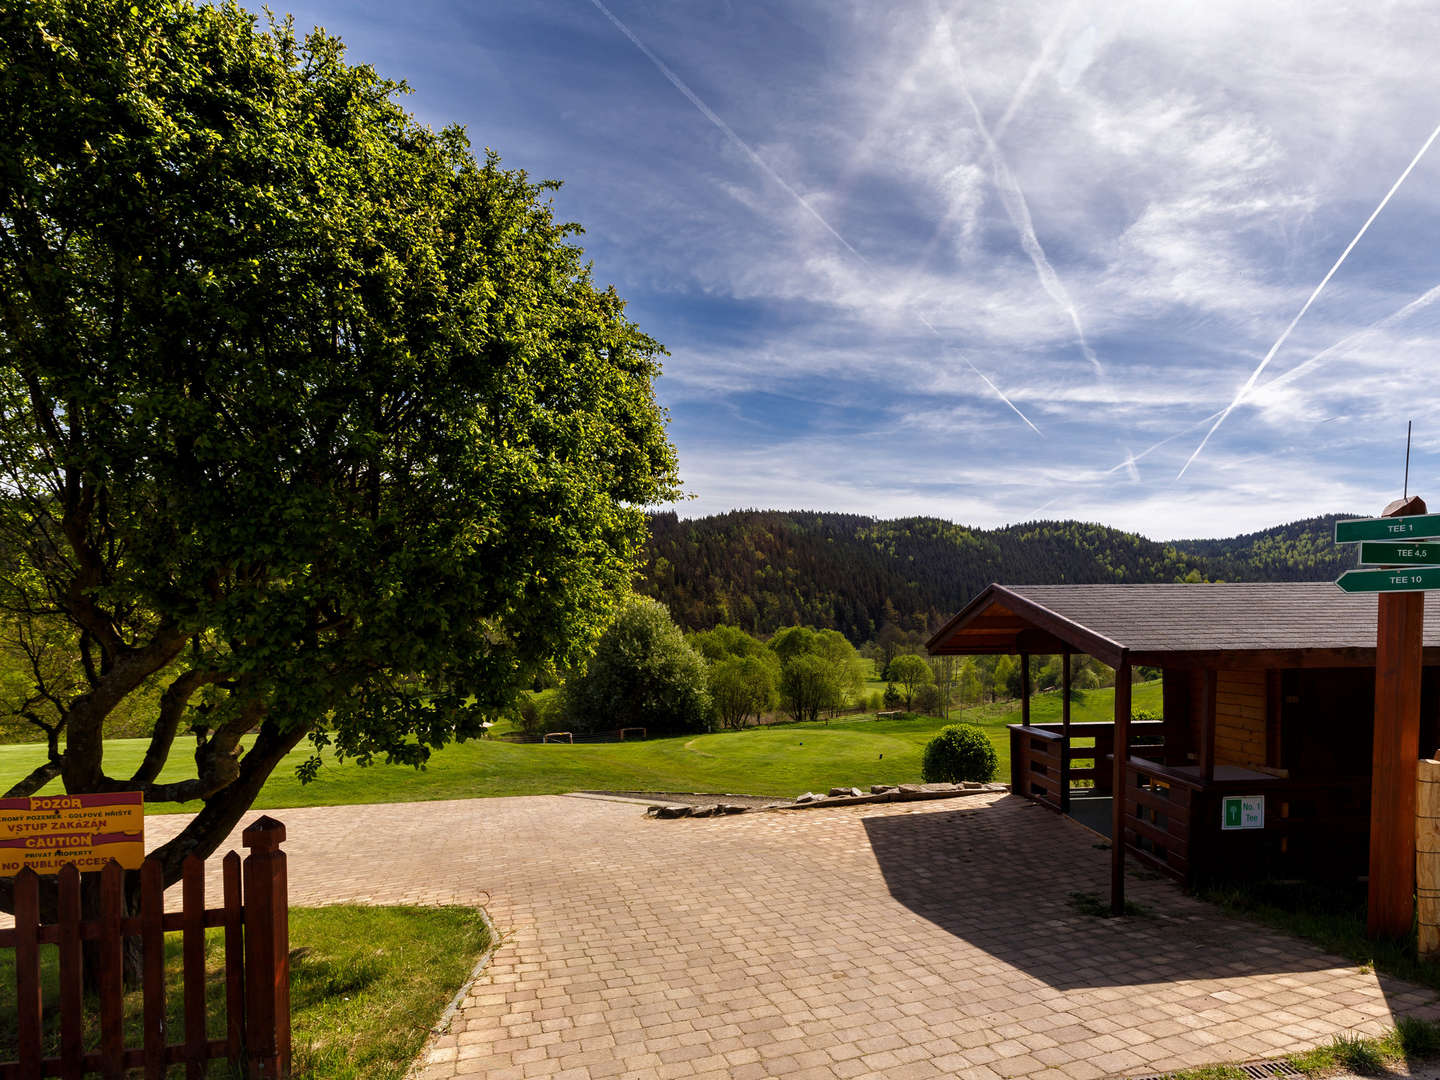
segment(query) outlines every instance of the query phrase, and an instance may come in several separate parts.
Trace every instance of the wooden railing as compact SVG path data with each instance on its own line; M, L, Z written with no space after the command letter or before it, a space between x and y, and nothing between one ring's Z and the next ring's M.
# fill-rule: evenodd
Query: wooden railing
M1065 747L1065 740L1061 734L1036 726L1026 728L1012 725L1012 791L1022 794L1055 810L1065 810L1068 792Z
M163 869L158 859L146 859L140 870L140 909L137 915L124 915L124 870L112 860L99 875L99 917L82 918L81 876L72 864L58 874L58 918L41 921L39 876L27 868L14 878L14 928L0 930L0 947L14 950L18 1059L0 1063L0 1080L32 1080L43 1077L79 1078L95 1072L113 1078L138 1068L148 1080L165 1076L169 1065L185 1064L187 1078L206 1076L209 1061L223 1058L250 1077L279 1078L290 1072L289 954L286 857L280 846L286 835L282 823L263 816L243 832L243 844L251 851L244 861L232 850L222 861L223 907L205 908L205 863L193 855L182 864L182 910L165 913ZM226 1035L218 1040L207 1038L205 931L223 927ZM138 937L142 946L141 1046L125 1046L123 956L126 937ZM164 934L182 934L183 1042L167 1042ZM59 947L59 1056L44 1056L45 1026L39 946L48 944ZM91 941L98 960L98 1026L97 1046L86 1049L83 949Z
M1128 847L1151 866L1188 882L1229 877L1278 876L1352 878L1365 872L1368 837L1370 778L1362 776L1314 781L1275 777L1204 781L1180 774L1153 761L1133 756L1127 766L1126 839ZM1224 798L1238 795L1265 796L1264 828L1233 830L1221 829Z
M1109 794L1113 786L1114 725L1110 723L1071 723L1068 745L1061 724L1010 725L1012 791L1058 810L1068 810L1070 793L1085 790L1095 794ZM1163 723L1154 721L1141 721L1131 725L1130 752L1163 753Z
M1191 867L1190 850L1192 819L1203 800L1203 788L1167 773L1152 762L1133 757L1127 762L1124 824L1126 845L1144 861L1159 869L1182 879L1189 879Z

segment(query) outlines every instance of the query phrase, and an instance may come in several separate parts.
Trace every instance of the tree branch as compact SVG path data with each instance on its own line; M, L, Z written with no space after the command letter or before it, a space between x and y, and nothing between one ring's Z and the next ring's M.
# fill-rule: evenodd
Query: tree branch
M5 794L4 798L20 798L29 796L60 775L62 766L61 761L51 760L40 765L24 778L10 788Z
M158 776L168 757L183 713L194 693L202 686L219 681L222 676L217 670L191 669L183 673L174 680L162 695L159 708L159 717L143 760L131 778L131 785L148 785Z

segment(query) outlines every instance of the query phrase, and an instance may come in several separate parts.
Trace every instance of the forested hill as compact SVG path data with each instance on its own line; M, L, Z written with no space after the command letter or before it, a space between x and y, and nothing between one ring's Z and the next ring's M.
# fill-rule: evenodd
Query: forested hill
M1040 521L994 530L971 529L933 518L883 520L838 513L740 511L685 521L669 512L651 515L651 537L640 590L665 602L680 625L697 630L725 622L762 634L786 624L836 628L857 643L871 638L886 621L908 631L931 630L993 580L1015 584L1173 582L1192 576L1216 581L1324 580L1354 565L1355 551L1333 544L1333 521L1342 514L1308 519L1233 538L1160 543L1111 528L1072 521Z

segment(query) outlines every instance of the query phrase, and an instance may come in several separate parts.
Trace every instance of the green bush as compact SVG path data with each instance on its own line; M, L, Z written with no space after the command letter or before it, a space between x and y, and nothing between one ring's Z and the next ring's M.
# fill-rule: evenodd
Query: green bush
M988 782L994 778L998 764L996 751L984 731L974 724L946 726L925 746L922 762L922 777L925 782L946 782L977 781Z
M574 733L593 733L628 727L645 727L651 736L711 731L713 719L705 662L689 645L663 605L651 599L634 597L623 602L613 623L601 636L584 670L566 681L561 705Z

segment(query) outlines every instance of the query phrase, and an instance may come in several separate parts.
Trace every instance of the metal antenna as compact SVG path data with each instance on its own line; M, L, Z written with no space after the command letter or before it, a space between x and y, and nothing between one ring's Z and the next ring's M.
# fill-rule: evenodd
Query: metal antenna
M1413 421L1407 421L1407 440L1405 464L1404 489L1403 496L1408 500L1408 474L1410 458L1411 432Z

